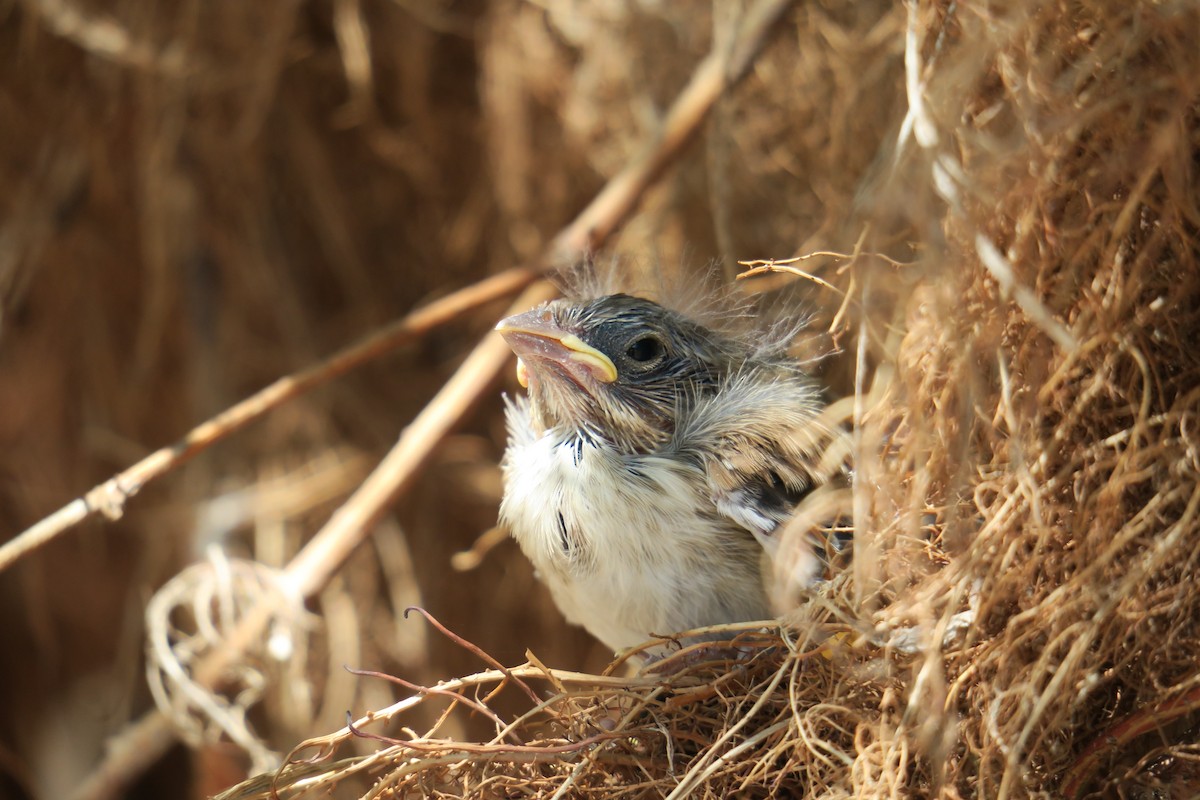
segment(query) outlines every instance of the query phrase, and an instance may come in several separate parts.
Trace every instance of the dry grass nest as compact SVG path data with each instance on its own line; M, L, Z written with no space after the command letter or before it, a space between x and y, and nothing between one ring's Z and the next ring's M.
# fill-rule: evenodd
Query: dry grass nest
M620 662L603 675L580 675L529 662L410 690L411 698L298 748L283 768L222 795L226 798L322 796L335 785L374 797L723 797L727 796L1182 797L1200 793L1200 595L1194 585L1200 553L1200 52L1200 15L1185 3L1021 3L1010 13L957 3L912 4L905 24L909 110L879 189L942 212L918 232L918 260L903 266L861 256L847 260L838 278L847 298L847 350L858 353L858 390L845 406L855 447L853 486L838 496L855 527L855 560L849 569L799 599L776 626L728 630L729 648L692 647L630 675ZM493 738L466 743L404 726L406 711L429 703L495 721ZM525 713L503 719L492 707L499 692L524 695Z

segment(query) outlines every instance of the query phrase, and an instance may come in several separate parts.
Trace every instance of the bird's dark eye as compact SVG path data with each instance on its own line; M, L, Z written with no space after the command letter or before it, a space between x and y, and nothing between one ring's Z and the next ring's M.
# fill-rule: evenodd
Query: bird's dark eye
M626 350L626 355L634 361L642 363L651 362L661 357L664 352L663 343L655 336L643 336L630 343Z

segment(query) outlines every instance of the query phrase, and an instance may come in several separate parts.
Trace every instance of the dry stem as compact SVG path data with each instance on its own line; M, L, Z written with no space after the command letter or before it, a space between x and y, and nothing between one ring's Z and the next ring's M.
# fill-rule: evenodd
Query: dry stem
M353 496L331 518L287 567L282 580L298 597L308 597L324 585L412 479L418 467L496 375L509 356L503 341L494 333L487 336L403 434L399 442ZM772 27L793 0L760 0L746 13L733 46L706 58L670 109L659 137L645 148L642 155L611 180L586 209L556 237L543 264L574 260L601 245L637 205L638 200L693 137L717 98L741 79L764 44ZM140 749L121 762L108 758L74 796L94 800L111 797L162 754L174 740L164 736L153 746ZM258 635L272 612L267 602L247 615L227 646L196 667L195 676L202 685L215 686L219 675ZM524 309L553 295L553 287L541 281L528 289L514 308ZM123 498L131 487L116 483ZM520 276L526 284L531 273L522 269ZM174 448L167 448L162 458L169 459ZM151 724L144 721L136 729Z
M114 521L123 514L125 503L150 481L162 476L286 402L377 358L482 304L514 293L536 279L538 273L526 268L514 268L441 298L353 344L316 365L277 380L263 389L193 429L174 444L161 448L35 524L0 547L0 572L97 512Z

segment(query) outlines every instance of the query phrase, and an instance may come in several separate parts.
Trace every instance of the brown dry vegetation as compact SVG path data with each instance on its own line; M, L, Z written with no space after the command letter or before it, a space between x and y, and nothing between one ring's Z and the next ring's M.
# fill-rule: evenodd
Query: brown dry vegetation
M620 259L637 287L720 263L840 251L795 263L829 286L782 274L742 286L760 292L793 280L812 319L804 346L833 354L818 366L854 436L853 490L818 495L800 519L821 518L834 506L855 523L855 563L817 591L788 599L782 628L742 632L743 660L731 666L680 656L676 673L601 675L610 655L562 622L516 549L503 539L472 565L452 558L494 524L503 436L497 382L482 381L474 409L436 449L371 536L306 604L282 603L263 633L238 621L271 596L279 571L329 518L508 305L504 296L284 405L141 490L116 521L90 519L0 573L0 796L199 797L218 792L314 736L285 770L229 792L231 797L362 795L375 781L377 796L1190 797L1200 793L1200 601L1193 587L1200 547L1200 11L1190 1L998 3L797 2L750 71L599 257ZM0 533L7 539L232 403L442 295L519 264L536 264L554 235L657 134L665 112L707 52L727 47L747 2L357 0L299 3L0 0ZM225 672L222 692L187 695L172 670L240 628L257 631ZM506 675L404 608L415 604L514 671ZM379 670L423 686L450 681L438 695L343 671L343 665ZM407 697L377 721L340 732L346 710L361 714ZM143 738L113 739L136 720Z

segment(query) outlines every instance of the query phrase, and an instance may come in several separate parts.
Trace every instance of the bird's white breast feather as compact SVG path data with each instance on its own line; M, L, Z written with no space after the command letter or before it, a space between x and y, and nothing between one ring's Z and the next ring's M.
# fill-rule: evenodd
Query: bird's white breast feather
M614 649L635 645L655 634L667 634L690 628L738 619L754 619L767 615L764 597L745 588L757 584L746 573L757 568L753 539L716 514L711 499L703 494L705 483L696 466L685 460L654 455L622 455L603 444L576 439L565 441L553 432L533 435L528 427L528 412L523 403L509 406L511 441L505 464L506 492L500 515L569 620L582 625Z

